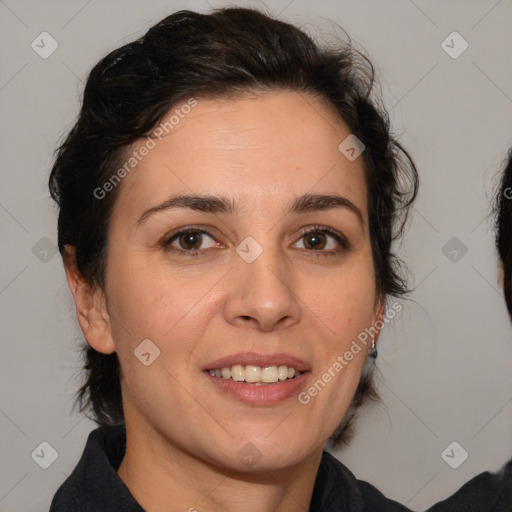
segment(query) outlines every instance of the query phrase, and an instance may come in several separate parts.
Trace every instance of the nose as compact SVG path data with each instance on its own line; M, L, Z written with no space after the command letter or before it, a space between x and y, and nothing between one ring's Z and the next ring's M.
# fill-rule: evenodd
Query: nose
M225 314L228 322L234 326L248 327L263 331L270 331L291 326L299 322L301 313L300 302L297 291L293 289L293 280L291 272L276 252L265 250L253 263L248 263L240 259L230 273L231 277L230 287L227 300L225 304Z

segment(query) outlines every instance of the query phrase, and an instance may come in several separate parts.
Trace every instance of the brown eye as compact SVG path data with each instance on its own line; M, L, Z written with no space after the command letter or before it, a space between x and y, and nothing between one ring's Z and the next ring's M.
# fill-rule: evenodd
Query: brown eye
M179 235L178 240L181 248L186 249L199 249L201 245L202 241L202 233L195 231L189 231Z
M163 248L167 251L171 251L184 254L193 255L205 252L209 249L216 247L220 248L222 244L218 243L211 234L203 230L187 228L175 233L162 244ZM210 242L208 246L208 239L210 239Z
M314 232L310 232L303 236L305 241L304 244L307 249L311 249L316 250L325 248L326 242L326 238L325 234L318 231Z
M311 255L316 257L323 256L332 256L341 255L351 248L350 244L343 234L327 227L316 226L303 231L299 241L295 243L303 246L295 246L301 249L305 250Z

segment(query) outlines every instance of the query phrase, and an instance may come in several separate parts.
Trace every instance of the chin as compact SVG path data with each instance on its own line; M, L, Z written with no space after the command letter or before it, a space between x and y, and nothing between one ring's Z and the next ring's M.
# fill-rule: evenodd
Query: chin
M257 436L244 436L244 440L238 440L234 442L229 442L219 454L218 450L213 456L215 463L228 470L244 473L256 473L283 470L298 465L310 456L315 449L313 443L306 443L304 439L300 437L292 438L288 436L277 436L272 439L261 434Z

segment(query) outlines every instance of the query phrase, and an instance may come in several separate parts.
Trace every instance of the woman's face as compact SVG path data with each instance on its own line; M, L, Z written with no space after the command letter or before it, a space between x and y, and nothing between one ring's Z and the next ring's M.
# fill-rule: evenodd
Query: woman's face
M278 92L257 98L231 99L201 99L191 108L172 107L181 114L168 127L169 135L133 145L127 157L136 151L141 161L123 178L110 222L105 291L109 323L108 339L96 348L105 352L116 351L120 360L122 389L126 422L167 447L222 467L246 471L249 467L267 470L294 465L323 445L344 416L352 400L369 348L360 343L349 361L344 356L358 335L378 319L362 157L349 161L337 147L350 133L347 127L317 99L291 92ZM210 375L209 370L223 371L255 382L250 383ZM300 376L288 380L289 367L303 371ZM203 200L193 199L171 202L178 196L201 196ZM256 383L262 378L275 383ZM177 229L187 231L175 237Z

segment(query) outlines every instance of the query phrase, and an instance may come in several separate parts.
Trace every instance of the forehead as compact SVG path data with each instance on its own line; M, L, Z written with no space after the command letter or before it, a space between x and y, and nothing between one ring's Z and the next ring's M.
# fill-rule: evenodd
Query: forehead
M284 91L231 99L195 97L195 105L189 101L174 106L154 130L151 145L146 138L130 147L126 154L127 158L145 145L151 148L123 181L118 201L140 209L176 193L197 193L236 196L245 204L266 200L273 204L289 203L289 197L310 193L339 193L346 196L366 214L366 188L362 156L352 161L339 151L339 144L351 134L346 124L321 101L311 96L294 92Z

